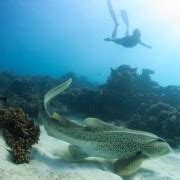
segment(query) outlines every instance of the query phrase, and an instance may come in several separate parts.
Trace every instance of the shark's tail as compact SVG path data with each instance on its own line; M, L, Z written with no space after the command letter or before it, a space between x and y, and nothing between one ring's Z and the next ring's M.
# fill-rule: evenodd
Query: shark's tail
M60 94L67 89L70 85L72 81L72 79L70 79L65 82L59 85L52 89L45 95L42 107L41 107L39 115L39 120L43 122L44 126L45 129L48 135L52 137L66 141L70 143L72 142L66 137L69 136L69 132L75 131L79 132L78 131L83 129L83 126L80 125L66 118L55 112L51 115L48 111L47 107L47 103L58 95Z
M61 125L61 128L80 128L82 129L83 127L76 123L66 118L55 112L51 115L48 111L47 106L48 102L54 98L58 95L60 94L68 88L72 82L72 79L70 79L65 82L59 85L52 89L45 95L43 105L41 110L39 114L39 119L43 119L42 120L44 123L45 128L47 132L50 136L56 137L56 133L52 132L52 129L60 128Z
M59 85L52 89L45 95L43 104L46 112L47 113L50 115L47 109L47 103L58 95L60 94L68 88L72 82L72 81L71 77L70 79L63 83Z

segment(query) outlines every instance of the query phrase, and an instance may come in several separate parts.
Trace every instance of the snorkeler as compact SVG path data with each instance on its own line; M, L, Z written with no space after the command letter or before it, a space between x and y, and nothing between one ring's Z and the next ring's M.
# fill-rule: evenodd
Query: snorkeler
M146 44L141 41L141 33L139 29L136 29L134 30L132 35L129 35L129 19L126 10L121 10L121 17L124 22L126 26L126 31L125 36L121 38L117 38L117 31L119 24L116 17L115 13L112 7L111 0L106 0L107 5L111 16L115 24L115 25L111 38L107 38L103 40L108 41L110 41L128 48L131 48L139 44L147 48L152 48L152 47Z

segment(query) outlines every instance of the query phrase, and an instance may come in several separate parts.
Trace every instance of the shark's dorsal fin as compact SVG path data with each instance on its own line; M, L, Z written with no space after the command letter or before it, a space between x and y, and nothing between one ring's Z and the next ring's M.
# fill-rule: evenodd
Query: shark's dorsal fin
M119 127L103 122L101 119L95 118L88 117L90 118L86 118L83 123L84 125L90 129L100 131L110 131L117 130L121 130L121 127Z

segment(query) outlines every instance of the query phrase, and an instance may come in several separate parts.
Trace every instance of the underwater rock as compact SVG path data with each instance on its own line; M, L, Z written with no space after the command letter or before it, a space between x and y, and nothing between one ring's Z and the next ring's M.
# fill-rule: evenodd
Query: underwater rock
M137 87L139 91L140 92L149 93L153 93L154 91L158 91L160 87L158 83L154 81L151 80L151 76L149 76L154 74L156 73L152 70L148 69L143 69L141 74L139 75L138 76Z
M180 86L166 86L168 87L163 87L162 89L163 97L163 101L166 103L170 104L172 106L179 108L180 106Z
M160 102L159 103L151 105L150 107L145 110L143 114L138 114L138 116L133 115L127 123L127 127L134 129L136 129L148 131L156 134L166 139L171 145L176 146L178 143L178 141L174 139L176 139L176 137L179 137L180 125L180 121L179 112L173 107L168 104L167 104Z
M54 78L47 76L40 76L36 75L30 76L21 76L13 74L9 72L0 72L0 94L4 95L8 97L8 101L5 106L6 108L11 107L18 107L22 108L24 112L25 112L32 118L37 118L39 110L40 105L41 105L44 94L51 88L62 82L70 77L73 77L73 81L72 88L75 89L79 88L80 89L91 87L91 88L95 88L96 86L95 84L90 82L87 78L83 77L84 76L79 77L74 73L68 73L58 78ZM63 112L67 114L69 110L62 106L62 108L61 112L65 111L66 112ZM58 101L55 102L58 104Z
M154 74L152 70L144 69L139 76L137 72L137 68L132 68L127 65L122 65L115 69L111 68L111 73L106 83L102 85L92 93L92 90L88 90L84 91L80 89L81 93L74 93L76 97L71 104L71 100L67 106L71 109L78 113L82 113L83 112L90 116L95 116L103 119L108 121L110 120L112 121L116 119L121 119L125 121L129 120L132 115L137 113L139 108L142 103L149 104L148 107L154 103L158 102L160 99L159 95L154 93L159 91L159 84L151 80L150 74ZM72 104L76 104L73 107Z
M119 91L119 94L127 94L129 95L135 93L137 89L136 90L136 86L135 82L137 79L137 68L131 68L131 67L127 65L123 65L119 67L118 67L115 69L111 68L111 73L109 77L108 78L107 83L103 86L103 90L106 91Z
M7 97L3 96L0 96L0 101L7 102Z
M40 134L40 130L38 126L34 124L34 122L28 118L20 108L10 108L8 109L0 109L0 127L4 129L3 132L3 136L7 144L11 149L9 152L11 153L12 157L12 159L16 164L25 163L29 162L30 158L30 149L33 144L38 143L39 138Z
M13 82L16 77L17 79L17 75L15 75L12 73L4 71L5 72L0 72L0 94L4 94L2 93L4 90L4 89L8 88L9 85Z
M135 114L129 119L131 120L127 121L126 126L131 129L140 130L144 130L145 132L147 128L147 124L146 123L142 121L141 116L139 114Z

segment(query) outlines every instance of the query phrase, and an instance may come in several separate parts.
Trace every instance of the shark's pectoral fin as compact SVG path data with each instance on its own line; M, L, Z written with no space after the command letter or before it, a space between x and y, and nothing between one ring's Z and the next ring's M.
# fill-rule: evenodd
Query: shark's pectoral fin
M75 145L69 145L68 148L70 152L72 157L74 158L72 159L80 160L88 157L88 155L82 151L80 147Z
M119 175L123 177L126 176L130 175L136 172L137 172L137 171L140 167L143 162L146 158L142 153L143 152L137 152L135 155L127 159L120 159L115 162L114 166L115 172Z

